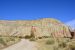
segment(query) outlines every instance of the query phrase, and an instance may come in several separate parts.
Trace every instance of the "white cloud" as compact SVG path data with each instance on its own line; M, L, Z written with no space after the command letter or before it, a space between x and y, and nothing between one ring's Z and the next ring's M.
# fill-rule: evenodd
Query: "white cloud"
M75 20L71 20L71 21L64 23L69 26L73 29L75 29Z

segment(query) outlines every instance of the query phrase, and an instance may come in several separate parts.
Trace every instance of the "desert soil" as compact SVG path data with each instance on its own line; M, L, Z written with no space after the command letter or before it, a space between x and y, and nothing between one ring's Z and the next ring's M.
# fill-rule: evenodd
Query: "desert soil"
M26 39L21 39L21 41L15 44L4 49L2 50L37 50L37 46L35 45L38 43L31 41L30 41Z

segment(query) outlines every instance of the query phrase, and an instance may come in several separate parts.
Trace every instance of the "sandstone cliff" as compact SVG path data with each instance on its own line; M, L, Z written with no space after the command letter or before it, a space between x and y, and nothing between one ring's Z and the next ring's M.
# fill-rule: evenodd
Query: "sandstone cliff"
M38 50L41 49L39 50L44 50L45 47L45 50L51 50L49 49L53 50L51 49L55 50L54 47L55 45L58 49L59 47L59 50L61 49L61 45L60 47L61 44L63 48L63 42L65 44L71 42L69 43L75 44L73 43L72 43L70 39L71 35L71 33L68 27L69 26L67 26L61 22L55 19L49 18L43 18L45 19L33 20L27 20L29 21L25 20L21 20L13 21L4 20L0 20L0 50L3 48L5 48L13 44L14 44L14 45L6 49L9 50L7 49L12 50L10 49L14 50L11 48L14 48L16 50L16 47L13 46L19 46L18 49L21 50L26 49L29 50L26 48L29 47L28 45L27 47L27 45L29 42L30 47L32 46L30 45L34 46L31 44L35 44L31 42L34 41L36 44L37 42L36 46L40 46ZM29 40L27 42L28 42L27 44L26 44L26 40ZM68 38L63 38L65 37L70 37ZM68 44L68 48L70 48L69 46ZM21 40L22 38L23 40L24 41ZM64 48L66 48L65 46ZM28 48L30 49L32 48L30 48ZM68 50L70 49L66 49ZM21 38L18 38L19 37ZM51 37L53 38L50 38ZM29 39L26 39L27 38ZM17 43L18 42L20 43Z
M25 20L21 21L20 20L16 21L12 21L2 20L0 22L0 36L19 36L26 37L24 36L28 35L30 36L31 34L31 30L32 30L36 38L37 37L47 36L60 37L71 37L68 27L59 21L51 18L43 18L45 19L36 20L32 20L26 21L28 20L23 21Z

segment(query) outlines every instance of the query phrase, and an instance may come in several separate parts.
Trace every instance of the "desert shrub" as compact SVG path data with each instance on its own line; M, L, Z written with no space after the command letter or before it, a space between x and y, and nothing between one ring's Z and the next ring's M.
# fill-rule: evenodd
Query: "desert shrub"
M46 43L47 45L54 44L54 41L52 40L47 40Z
M53 46L54 50L59 50L59 48L58 47L54 47Z
M25 39L30 39L31 37L27 35L26 34Z
M0 38L0 44L6 45L5 40L4 42L3 38Z
M75 50L75 48L71 48L71 50Z
M69 46L68 44L69 48L74 49L75 49L75 40L74 42L70 42Z
M21 36L19 36L19 38L24 38Z
M38 39L42 39L42 37L38 37Z
M33 38L28 39L31 41L35 41L37 39Z
M28 35L25 36L26 39L35 38L34 32L32 31L31 30L31 35L30 36Z
M49 38L49 36L41 36L44 38Z
M59 42L59 47L62 47L63 48L67 46L66 43L62 42L60 44Z
M11 41L15 41L15 38L11 37L10 39Z
M3 36L1 35L0 35L1 38Z

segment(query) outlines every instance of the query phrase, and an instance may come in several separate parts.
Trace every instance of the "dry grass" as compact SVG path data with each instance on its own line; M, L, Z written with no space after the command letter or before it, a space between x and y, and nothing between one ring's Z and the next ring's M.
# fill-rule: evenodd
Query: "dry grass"
M68 38L61 38L57 40L57 42L52 38L47 38L45 39L41 39L37 40L38 44L39 48L38 46L39 49L37 50L70 50L74 49L75 50L75 41Z
M4 48L13 44L18 42L19 41L21 40L19 38L11 37L2 37L1 35L0 40L0 49L3 48Z
M28 40L33 41L39 43L37 44L38 48L38 50L75 50L75 39L64 38L60 38L56 39L56 42L55 39L50 37L51 38L44 38L35 40L35 38L31 38ZM7 45L14 44L14 43L19 41L21 39L14 37L9 37L11 38L7 37L0 37L0 44L4 46Z

